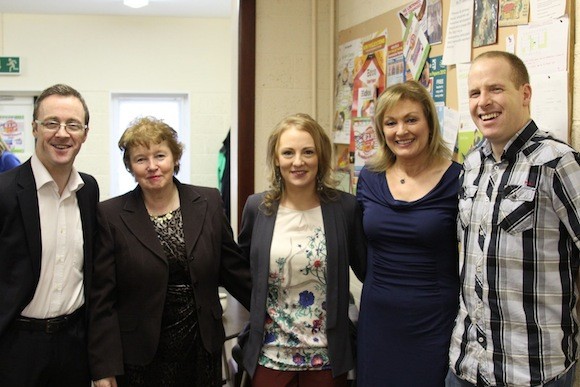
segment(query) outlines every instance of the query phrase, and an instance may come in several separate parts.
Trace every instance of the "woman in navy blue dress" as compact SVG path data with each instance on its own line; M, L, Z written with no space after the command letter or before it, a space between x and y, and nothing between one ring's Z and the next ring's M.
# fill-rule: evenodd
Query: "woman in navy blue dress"
M450 338L458 306L459 283L458 272L458 246L456 232L458 181L461 166L451 160L451 153L442 138L434 104L428 91L419 82L409 81L388 88L378 99L375 120L380 151L360 173L357 190L357 198L363 208L363 223L368 242L368 268L362 291L358 336L357 386L442 387L448 367L448 351Z

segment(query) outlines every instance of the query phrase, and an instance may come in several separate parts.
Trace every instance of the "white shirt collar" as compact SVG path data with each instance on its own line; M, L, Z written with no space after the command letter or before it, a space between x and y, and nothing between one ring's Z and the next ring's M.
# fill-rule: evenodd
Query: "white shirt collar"
M43 187L48 184L52 184L56 189L56 183L46 168L34 152L31 158L31 165L34 177L36 183L37 191ZM84 186L84 181L83 181L75 167L73 165L66 188L64 189L74 193Z

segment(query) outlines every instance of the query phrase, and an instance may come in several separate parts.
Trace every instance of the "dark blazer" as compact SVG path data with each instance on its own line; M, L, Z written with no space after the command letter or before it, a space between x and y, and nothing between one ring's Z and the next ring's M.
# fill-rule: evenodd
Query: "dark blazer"
M321 206L327 247L327 327L328 349L332 372L335 377L349 371L355 364L349 334L349 263L360 280L364 278L366 259L366 242L362 226L362 213L355 196L337 190L339 197L336 201L321 202ZM263 342L268 286L270 251L277 211L277 207L272 215L266 215L260 208L264 193L251 195L248 199L243 212L241 229L238 241L246 257L250 259L253 283L250 315L249 334L243 346L243 359L244 367L252 377L256 368Z
M29 159L23 164L0 175L0 341L8 326L32 300L40 277L42 247L37 189ZM91 285L93 242L96 231L96 207L99 200L99 190L96 180L90 175L79 173L85 184L76 194L82 223L84 243L84 264L83 269L85 297L85 304L89 302L88 292Z
M124 374L124 364L146 365L151 362L157 350L161 329L161 322L169 275L168 262L146 209L139 185L135 190L100 203L98 207L99 236L95 252L94 279L91 294L91 317L89 329L89 360L93 379ZM221 198L217 189L182 184L174 178L179 192L187 257L191 260L189 265L203 346L212 353L220 353L225 336L222 320L222 310L219 299L218 286L222 285L249 310L251 286L249 264L233 239L231 227L224 214Z

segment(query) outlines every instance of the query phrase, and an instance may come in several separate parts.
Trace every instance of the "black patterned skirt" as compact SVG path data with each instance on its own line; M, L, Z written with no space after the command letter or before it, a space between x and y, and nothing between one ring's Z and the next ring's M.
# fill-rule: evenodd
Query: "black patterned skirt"
M125 364L125 376L119 378L119 386L184 387L189 386L204 387L221 386L221 353L210 354L203 346L199 332L195 303L192 289L190 285L169 285L164 308L159 346L152 362L145 366L140 366Z

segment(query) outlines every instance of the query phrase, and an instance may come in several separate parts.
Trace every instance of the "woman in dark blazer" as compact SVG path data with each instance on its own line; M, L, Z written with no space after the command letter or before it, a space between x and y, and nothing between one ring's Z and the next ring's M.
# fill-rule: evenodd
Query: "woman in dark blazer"
M271 171L270 179L271 189L264 193L252 195L246 202L238 241L246 257L250 258L253 284L249 334L241 339L244 366L251 376L253 386L285 385L292 382L299 386L346 386L347 374L354 366L352 343L349 338L349 264L359 278L363 279L366 247L362 226L361 211L354 196L334 189L335 182L331 174L332 145L323 128L307 114L296 114L281 121L269 137L267 163Z
M217 287L222 285L248 309L251 288L249 266L233 239L231 229L223 211L221 199L217 189L181 184L173 175L178 172L183 146L177 139L175 131L162 121L148 117L134 121L120 139L119 146L124 152L124 163L139 184L134 190L123 195L100 203L98 209L99 236L96 248L90 311L89 346L91 371L96 386L126 385L131 386L221 386L221 352L224 340L221 308Z

